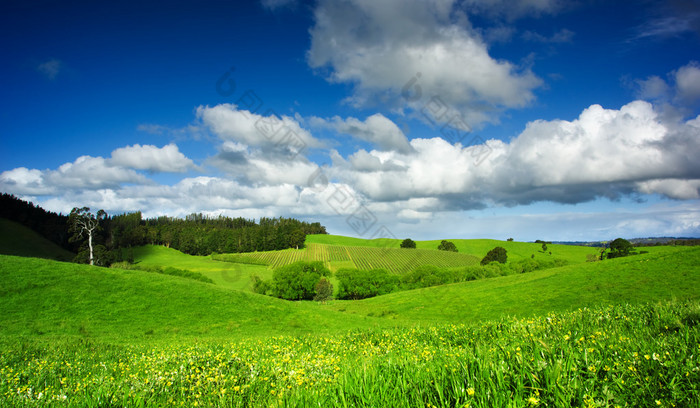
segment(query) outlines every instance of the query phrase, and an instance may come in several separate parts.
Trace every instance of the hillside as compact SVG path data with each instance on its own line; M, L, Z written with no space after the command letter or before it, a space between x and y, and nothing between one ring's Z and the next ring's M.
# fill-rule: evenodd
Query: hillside
M636 303L675 298L699 298L700 291L700 248L666 248L661 252L470 282L396 293L362 301L333 301L324 306L309 302L289 302L181 278L143 272L101 268L39 259L0 256L0 277L3 283L0 295L0 326L4 336L78 336L123 341L142 341L152 338L235 338L244 336L345 331L360 327L469 322L498 318L504 314L522 316L567 310L598 304Z
M82 337L114 342L148 342L158 339L173 339L177 342L185 342L191 339L233 338L345 330L361 327L371 327L373 319L346 315L330 310L321 310L315 303L293 303L254 294L222 288L188 279L144 272L112 269L38 259L1 255L0 260L0 331L3 337L27 336L31 338Z
M34 231L16 222L4 218L0 218L0 254L42 258L65 261L69 261L73 259L75 255L43 237Z
M599 249L595 248L566 245L549 244L547 253L543 252L541 244L510 241L504 241L485 239L447 239L455 244L460 254L475 256L480 260L485 256L487 252L497 246L503 247L507 250L509 259L515 260L534 257L535 259L546 258L551 259L552 257L566 260L571 263L586 262L586 254L599 254ZM332 235L314 234L316 235L307 235L306 243L362 247L385 248L400 248L401 239L377 239L371 240ZM417 249L436 250L442 240L429 240L427 241L415 241Z
M667 299L700 299L700 248L672 247L659 247L657 252L597 262L574 265L528 273L395 293L359 301L334 301L325 308L358 315L387 317L399 321L427 324L438 322L449 323L460 323L496 319L504 315L525 316L570 310L586 306L626 303L641 303Z
M421 265L432 265L444 268L477 265L481 259L474 256L459 253L422 249L410 249L339 245L308 243L304 249L297 250L293 249L250 253L214 255L212 259L237 263L258 263L270 266L274 268L298 261L318 261L323 262L333 271L342 268L352 268L364 270L383 269L395 274L404 274Z
M137 267L144 267L153 266L166 267L170 266L199 273L213 280L216 285L226 288L245 291L252 291L251 275L256 275L266 279L271 277L272 271L264 265L260 265L224 262L213 260L211 256L195 256L186 254L174 249L156 245L146 245L133 249L135 263Z

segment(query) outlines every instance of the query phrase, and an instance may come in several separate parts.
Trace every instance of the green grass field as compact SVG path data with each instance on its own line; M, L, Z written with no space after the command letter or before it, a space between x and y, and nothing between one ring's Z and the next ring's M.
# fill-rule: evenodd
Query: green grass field
M1 256L0 261L0 275L3 285L0 291L0 325L4 337L24 337L50 341L63 337L92 339L113 343L136 343L160 340L183 342L226 338L233 339L244 337L345 330L354 327L371 327L376 319L348 316L329 310L324 310L314 303L292 303L273 298L220 287L188 279L133 270L124 270L96 267L31 258Z
M272 272L267 266L217 261L210 256L196 256L188 255L173 249L160 246L148 245L141 247L134 248L134 259L137 266L158 266L165 267L170 266L200 273L213 280L216 285L231 289L246 291L252 291L251 275L256 275L266 279L272 277Z
M41 236L37 233L22 225L4 218L0 218L0 254L43 258L66 261L72 261L75 255Z
M581 307L624 302L641 303L660 299L687 298L700 299L700 248L691 247L665 248L661 253L639 255L609 260L537 271L521 274L394 293L360 301L334 301L326 305L328 309L369 316L385 316L398 320L428 324L435 322L448 323L459 323L499 318L506 314L523 317L555 311L565 311Z
M534 254L536 259L553 257L565 260L570 263L577 263L586 262L586 254L598 254L599 250L595 248L578 246L549 244L547 253L542 252L541 244L481 239L447 239L455 244L460 254L470 255L476 257L480 260L485 256L487 252L497 246L503 247L507 250L509 258L514 260L529 258ZM398 239L381 239L369 240L340 236L319 234L307 236L306 242L317 244L381 248L399 248L402 240ZM431 241L416 241L417 249L436 250L442 240L433 240ZM552 255L548 254L551 250Z
M360 301L291 302L249 293L251 273L268 279L272 270L269 266L216 261L210 257L192 257L164 247L146 246L133 251L139 266L169 266L201 273L215 281L216 286L184 278L141 271L97 267L0 254L0 407L164 407L168 406L243 407L358 407L523 407L546 406L602 407L700 407L700 247L653 247L645 254L587 264L585 257L596 249L553 245L551 255L540 252L535 257L559 257L570 262L567 266L449 285L399 292ZM356 258L368 253L385 262L403 250L385 251L382 243L329 236L309 236L308 251L334 265L361 263ZM487 240L455 240L460 257L477 258L497 244L506 247L511 261L530 257L541 245ZM419 250L442 257L446 254L434 249L440 241L418 242Z

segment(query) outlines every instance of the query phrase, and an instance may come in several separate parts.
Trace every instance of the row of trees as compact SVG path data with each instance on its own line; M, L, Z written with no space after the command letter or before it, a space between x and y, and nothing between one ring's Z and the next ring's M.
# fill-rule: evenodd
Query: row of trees
M74 208L68 216L52 213L10 195L4 194L0 197L0 216L20 223L38 232L48 239L77 254L76 261L107 266L115 261L131 261L129 248L146 244L163 245L194 255L208 255L212 253L233 253L302 248L307 234L326 234L326 228L317 222L309 223L290 218L262 218L257 222L246 218L208 217L202 214L191 214L184 218L162 217L143 219L141 212L109 216L103 211L92 212L88 207Z

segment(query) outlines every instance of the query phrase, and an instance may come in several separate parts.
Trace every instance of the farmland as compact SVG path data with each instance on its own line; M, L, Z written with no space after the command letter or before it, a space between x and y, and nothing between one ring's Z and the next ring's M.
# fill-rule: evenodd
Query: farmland
M432 265L440 267L456 267L474 265L479 264L480 258L464 254L424 249L412 250L397 248L355 246L328 245L309 243L305 249L299 250L290 249L279 251L273 251L243 254L215 255L213 259L230 262L268 265L274 268L298 261L323 261L332 269L340 265L365 270L369 270L381 268L396 274L403 274L421 265Z

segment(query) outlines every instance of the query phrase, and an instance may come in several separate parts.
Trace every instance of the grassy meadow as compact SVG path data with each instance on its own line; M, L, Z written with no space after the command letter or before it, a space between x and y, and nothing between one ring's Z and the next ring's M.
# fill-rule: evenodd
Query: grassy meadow
M95 267L39 258L27 249L23 256L0 255L0 406L25 407L330 407L536 407L700 407L700 247L653 247L646 254L588 263L585 255L598 252L593 248L547 245L553 254L543 253L539 244L480 240L455 240L460 256L479 259L495 245L505 246L511 261L536 257L559 257L568 261L566 266L400 292L357 301L290 302L250 292L250 275L271 276L271 265L220 261L214 256L196 258L165 247L147 246L134 249L136 265L180 268L200 273L214 280L214 284L146 271ZM360 263L344 260L339 252L371 254L397 242L369 241L333 236L309 236L307 249L285 251L326 256L329 262ZM441 255L437 241L417 242L419 250Z

